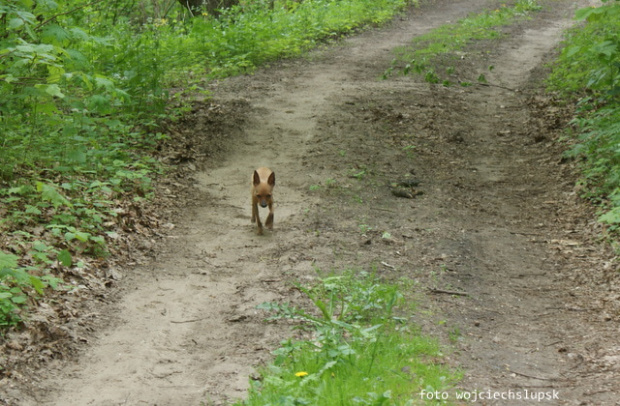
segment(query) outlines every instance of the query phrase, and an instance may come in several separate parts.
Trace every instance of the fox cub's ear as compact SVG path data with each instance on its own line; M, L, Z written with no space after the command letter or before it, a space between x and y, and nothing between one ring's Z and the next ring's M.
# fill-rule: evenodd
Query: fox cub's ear
M260 181L260 176L256 170L254 172L253 179L253 183L255 186L259 185L261 180Z
M274 186L275 184L275 174L276 173L272 172L269 177L268 179L268 183L269 185Z

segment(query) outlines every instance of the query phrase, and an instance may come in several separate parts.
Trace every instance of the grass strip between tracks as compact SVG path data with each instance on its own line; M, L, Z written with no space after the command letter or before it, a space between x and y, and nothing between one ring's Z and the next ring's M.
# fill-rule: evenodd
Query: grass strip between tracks
M458 373L443 365L441 349L437 341L421 334L419 329L409 320L415 306L403 296L400 289L410 289L412 281L402 280L395 284L383 282L374 273L346 271L339 275L334 274L321 278L310 287L297 286L311 305L299 307L288 304L264 303L258 307L272 313L268 320L279 323L285 320L293 324L299 338L284 340L276 351L273 363L261 368L258 376L252 378L248 399L236 405L322 405L347 404L371 405L394 404L405 405L419 402L422 391L447 391L460 379Z

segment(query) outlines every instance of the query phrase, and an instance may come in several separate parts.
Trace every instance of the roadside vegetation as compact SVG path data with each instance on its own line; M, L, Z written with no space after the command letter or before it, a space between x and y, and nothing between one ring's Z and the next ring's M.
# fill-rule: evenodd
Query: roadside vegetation
M183 104L184 94L202 92L204 83L214 78L252 71L257 66L280 58L298 55L322 42L367 25L376 25L388 20L408 4L409 0L316 0L308 1L272 0L230 1L231 7L221 11L214 8L188 10L175 0L139 1L130 0L100 1L8 0L0 5L0 328L18 326L26 315L25 307L49 288L72 289L68 282L102 268L123 232L135 232L141 219L132 217L153 194L153 179L167 169L157 159L156 146L167 137L159 125L180 118L189 106Z
M310 304L307 309L286 303L265 303L258 307L272 313L268 320L275 322L287 321L297 329L299 338L286 340L274 353L275 361L259 370L260 376L251 380L248 399L237 405L341 405L411 405L420 403L420 394L442 392L452 389L461 376L443 364L441 350L436 340L423 336L409 318L414 311L412 302L400 293L413 283L407 279L393 284L382 281L374 273L349 271L320 278L317 283L308 287L296 285Z
M600 206L600 221L607 224L616 241L620 225L620 15L620 2L616 0L606 0L601 7L578 10L577 18L585 22L567 34L561 54L553 67L553 71L548 80L549 89L558 93L565 101L577 103L576 115L567 133L567 138L572 145L566 155L580 160L583 170L582 183L584 196Z

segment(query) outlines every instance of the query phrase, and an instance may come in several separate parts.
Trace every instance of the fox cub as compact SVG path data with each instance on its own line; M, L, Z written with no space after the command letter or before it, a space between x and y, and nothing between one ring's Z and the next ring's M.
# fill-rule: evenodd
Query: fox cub
M257 232L258 236L263 234L263 226L259 216L258 205L264 208L268 207L270 210L265 222L265 226L272 231L273 227L274 212L273 207L273 197L272 193L275 185L275 173L267 167L262 167L255 170L252 177L251 196L252 194L252 223L256 222L258 227Z

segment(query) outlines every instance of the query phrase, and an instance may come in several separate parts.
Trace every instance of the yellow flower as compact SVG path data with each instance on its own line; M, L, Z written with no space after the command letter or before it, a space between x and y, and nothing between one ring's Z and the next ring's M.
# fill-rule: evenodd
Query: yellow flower
M206 12L202 12L202 14L201 12L202 16L206 16L210 15Z
M300 371L300 372L295 373L295 376L299 377L303 377L308 375L308 373L304 371Z

